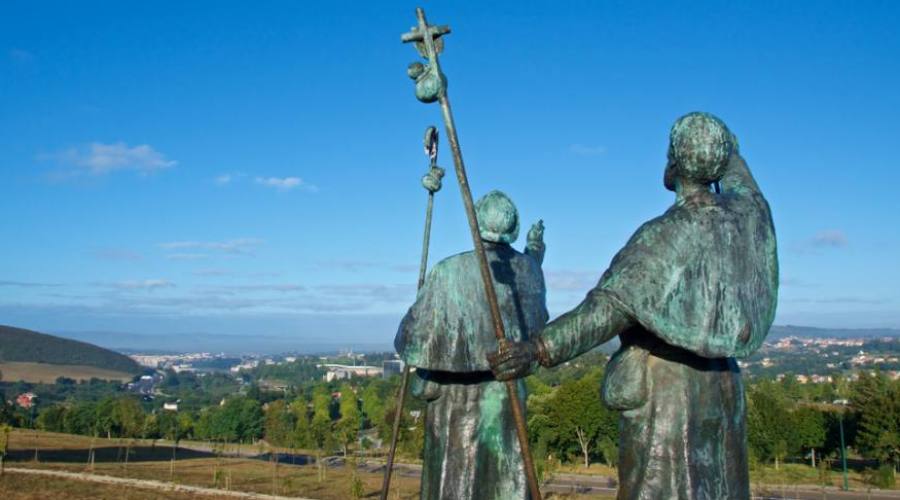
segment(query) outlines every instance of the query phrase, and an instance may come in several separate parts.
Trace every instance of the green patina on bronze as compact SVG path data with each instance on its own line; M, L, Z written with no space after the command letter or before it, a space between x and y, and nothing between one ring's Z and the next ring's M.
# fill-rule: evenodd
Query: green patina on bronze
M672 128L668 163L664 177L665 186L676 192L676 202L667 212L639 228L580 305L549 324L533 341L515 345L500 353L492 365L500 379L526 374L537 361L553 367L619 335L622 343L607 369L602 391L605 404L622 411L618 498L750 499L746 443L744 398L740 372L733 357L750 355L764 341L774 317L779 282L775 235L770 209L739 152L733 135L720 120L706 113L692 113L679 119Z
M498 343L493 333L489 307L483 298L483 287L475 254L467 252L443 260L433 267L412 306L398 329L395 346L405 362L416 367L410 391L414 396L428 400L421 499L521 499L530 497L506 385L493 379L486 354L497 349ZM542 222L530 229L525 252L521 253L511 247L519 230L519 220L515 205L502 193L493 190L476 204L481 234L490 265L505 330L511 340L526 340L546 323L545 286L541 267L544 251ZM524 401L524 383L518 382L519 401Z
M512 338L517 338L515 332L509 335L494 280L504 281L496 274L504 270L491 269L497 261L492 261L481 234L482 225L476 212L447 91L447 81L441 71L438 55L443 45L442 35L449 33L449 27L429 25L423 9L416 8L417 26L400 37L403 42L414 42L420 55L428 60L428 64L416 63L409 66L408 75L416 80L416 96L422 103L439 102L452 155L457 179L474 248L473 258L481 278L483 297L486 301L490 324L497 346L505 348ZM504 478L516 478L506 468L497 469L496 465L510 463L507 459L494 460L490 456L471 458L463 463L449 459L442 467L440 477L423 473L423 497L470 498L477 494L477 498L505 498L509 491L518 491L518 487L498 491L496 495L490 492L505 485ZM519 449L522 467L518 470L524 475L528 492L520 496L540 500L541 494L530 452L520 385L508 379L504 384L506 389L507 407ZM467 481L474 476L461 475L466 465L476 468L474 477L501 478L493 487L480 486L476 492L474 484ZM508 260L502 248L507 244L498 240L496 250L501 261ZM451 404L469 411L478 411L465 405L473 399L465 399ZM530 234L542 234L542 226L539 222ZM455 344L475 348L476 344L465 341ZM472 301L477 293L472 287L470 297ZM446 396L446 400L455 401Z

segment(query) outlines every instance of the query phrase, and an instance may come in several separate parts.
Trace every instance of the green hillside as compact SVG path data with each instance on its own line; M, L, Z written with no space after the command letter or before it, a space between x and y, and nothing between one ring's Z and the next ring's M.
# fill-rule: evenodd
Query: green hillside
M27 362L66 365L81 365L134 374L140 373L142 369L135 361L126 356L91 344L40 333L24 329L0 325L0 362Z

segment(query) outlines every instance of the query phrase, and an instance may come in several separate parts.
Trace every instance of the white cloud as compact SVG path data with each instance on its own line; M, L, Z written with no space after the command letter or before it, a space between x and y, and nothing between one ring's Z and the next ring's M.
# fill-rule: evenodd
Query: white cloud
M290 176L288 177L256 177L255 182L260 185L273 188L282 191L286 191L298 188L311 192L318 191L317 187L304 181L301 177Z
M601 271L578 270L548 270L545 274L545 281L548 289L569 292L586 292L593 288L597 283L602 273Z
M94 142L82 147L70 149L57 154L40 156L41 159L54 159L63 164L75 167L74 174L83 173L96 176L103 175L116 171L125 170L135 171L143 175L150 174L176 165L178 161L166 159L165 155L148 145L144 144L131 147L123 142L108 144Z
M31 288L54 287L62 286L58 283L25 282L21 281L0 280L0 287L8 287Z
M847 246L848 240L845 231L834 229L833 229L819 231L810 241L810 245L817 247L834 247L834 248Z
M123 281L110 284L113 288L127 290L150 290L175 287L175 284L170 281L163 279L147 279L145 280L141 280Z
M165 259L177 261L182 261L201 260L209 258L209 255L205 254L193 253L176 253L172 254L165 255Z
M159 244L160 247L166 250L197 250L197 249L218 251L229 254L248 255L253 255L255 248L263 244L263 240L252 238L240 238L236 239L218 242L214 241L180 241L168 242ZM182 260L199 259L207 257L205 254L189 253L175 253L167 256L167 258L175 260Z
M234 274L233 272L221 269L210 268L208 269L200 269L192 272L193 276L208 277L214 277L229 276Z
M280 292L280 293L305 291L306 287L295 284L247 284L243 285L238 285L220 286L209 289L214 292L230 294L262 292Z
M214 178L214 182L218 185L220 185L220 186L229 184L233 179L233 176L230 174L223 174Z

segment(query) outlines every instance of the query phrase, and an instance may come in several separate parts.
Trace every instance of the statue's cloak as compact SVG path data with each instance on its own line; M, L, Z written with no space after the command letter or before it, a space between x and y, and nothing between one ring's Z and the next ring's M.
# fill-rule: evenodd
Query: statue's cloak
M494 379L487 361L487 354L498 349L477 260L472 251L449 258L435 265L398 330L394 345L404 362L416 367L410 390L412 395L427 401L420 500L522 500L530 498L510 401L505 384ZM524 340L543 326L548 318L545 302L545 286L539 262L530 255L517 252L508 245L484 243L507 337L513 340ZM517 381L520 405L526 400L524 381Z
M456 372L478 372L490 370L486 354L497 350L498 346L475 252L466 252L446 259L435 265L399 328L395 340L395 348L405 362L415 367L433 371ZM544 325L549 317L545 303L546 290L540 265L532 256L518 252L508 245L487 243L485 247L491 270L507 338L514 341L525 340Z
M735 175L722 179L722 192L678 203L661 216L643 224L616 256L598 284L643 327L668 343L707 358L742 357L750 354L760 347L773 321L777 299L778 271L775 234L769 206L751 178L741 175L747 171L740 156L734 155L732 161L741 162L740 168L728 169Z

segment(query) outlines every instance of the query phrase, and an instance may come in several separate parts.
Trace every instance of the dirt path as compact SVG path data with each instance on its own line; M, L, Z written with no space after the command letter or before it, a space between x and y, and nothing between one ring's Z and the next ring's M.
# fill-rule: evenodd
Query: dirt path
M137 488L181 492L220 497L228 497L267 500L298 500L299 497L287 497L248 492L232 491L171 483L160 481L123 478L94 474L49 470L43 470L13 467L5 467L5 473L24 474L43 476L48 476L67 479L102 483L106 484L132 486ZM312 500L300 498L299 500Z

